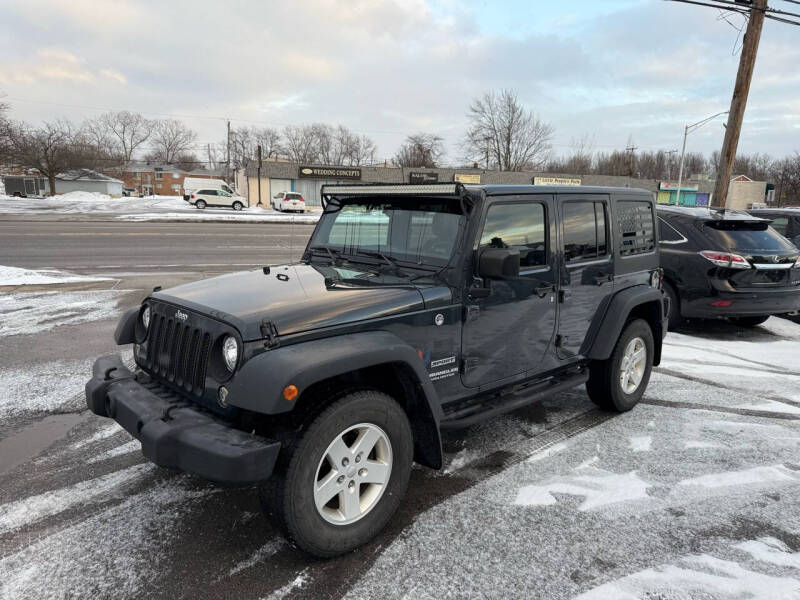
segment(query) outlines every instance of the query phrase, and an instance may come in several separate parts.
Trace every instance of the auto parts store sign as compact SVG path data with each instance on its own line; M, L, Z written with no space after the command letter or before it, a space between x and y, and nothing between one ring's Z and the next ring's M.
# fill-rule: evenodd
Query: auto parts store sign
M361 180L361 168L337 167L299 166L298 173L299 178L315 178L345 180Z
M533 185L567 186L581 186L581 179L579 178L544 177L533 177Z

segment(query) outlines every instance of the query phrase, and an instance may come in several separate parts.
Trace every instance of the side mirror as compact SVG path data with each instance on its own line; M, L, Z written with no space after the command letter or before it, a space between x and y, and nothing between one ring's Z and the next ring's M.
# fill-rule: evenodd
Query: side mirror
M489 247L480 251L478 261L478 276L487 278L515 277L519 275L520 254L518 249L514 248L495 248Z

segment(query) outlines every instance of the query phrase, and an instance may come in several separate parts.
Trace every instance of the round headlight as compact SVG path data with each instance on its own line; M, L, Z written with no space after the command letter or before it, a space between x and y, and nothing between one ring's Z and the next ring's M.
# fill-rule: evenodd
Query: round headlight
M146 331L149 327L151 311L149 306L145 306L142 311L141 318L142 324Z
M223 341L222 350L223 358L228 371L233 372L236 366L238 358L238 344L235 338L231 336L227 336Z

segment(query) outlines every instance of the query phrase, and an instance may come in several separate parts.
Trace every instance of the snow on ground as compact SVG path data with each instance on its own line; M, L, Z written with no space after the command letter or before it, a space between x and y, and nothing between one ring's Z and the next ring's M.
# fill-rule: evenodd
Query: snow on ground
M280 222L316 223L320 214L319 210L304 214L279 212L266 207L251 206L240 211L224 208L208 208L201 210L183 200L181 196L150 196L142 198L127 197L115 198L102 194L86 192L72 192L42 199L0 196L0 214L28 215L32 213L58 216L81 215L110 216L124 220L139 221L171 221L178 220L205 221Z
M28 335L50 330L60 325L72 325L117 317L119 313L117 304L122 292L110 290L86 291L62 292L52 291L0 294L0 336Z
M81 410L85 408L84 385L91 376L94 359L61 360L38 364L27 368L0 368L0 389L4 390L0 397L0 419L41 412L56 412ZM132 360L132 352L126 349L122 354L124 362Z
M146 597L155 580L160 576L170 540L179 535L183 518L200 502L217 491L211 488L198 490L192 488L185 476L154 485L151 489L131 496L117 505L92 511L91 516L57 532L36 539L19 551L0 557L0 599L9 600L24 598L29 600L75 598L123 598Z
M36 270L0 265L0 286L43 285L73 283L82 283L102 281L110 281L111 279L106 277L88 276L78 275L62 271L51 269L42 269Z

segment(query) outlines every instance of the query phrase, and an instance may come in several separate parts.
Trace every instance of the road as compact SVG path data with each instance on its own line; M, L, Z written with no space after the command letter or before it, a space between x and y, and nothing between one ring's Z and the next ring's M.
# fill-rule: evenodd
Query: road
M153 284L169 285L240 268L284 262L307 239L311 227L278 225L0 220L0 265L33 268L55 268L115 278L90 284L0 289L0 487L0 599L123 598L530 598L598 600L608 598L800 598L800 463L800 404L796 358L800 326L774 318L761 327L744 331L728 325L694 326L668 336L662 365L656 370L643 402L628 414L615 416L596 410L581 387L469 429L444 435L445 467L439 472L415 466L403 506L384 532L363 549L330 561L313 560L287 544L261 512L254 488L220 488L199 479L155 468L142 458L139 444L117 425L86 412L82 389L96 356L120 351L111 338L119 313L137 304Z
M131 273L156 273L180 276L186 270L215 273L279 263L299 257L314 227L302 224L180 223L93 221L2 220L0 224L0 264L31 268L54 268L84 273L103 273L107 275L124 277Z

